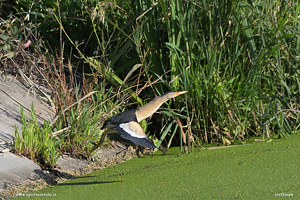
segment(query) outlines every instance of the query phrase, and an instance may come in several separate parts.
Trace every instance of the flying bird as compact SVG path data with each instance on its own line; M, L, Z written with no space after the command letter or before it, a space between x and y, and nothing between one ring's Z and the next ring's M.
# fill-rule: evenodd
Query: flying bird
M152 149L157 148L165 153L163 150L155 146L153 142L148 138L139 124L143 120L147 118L156 112L162 104L170 99L178 96L182 94L187 93L187 91L183 91L179 92L168 92L162 95L155 98L147 104L137 109L134 109L122 112L115 115L105 121L101 129L107 128L106 132L107 136L110 140L124 142L131 145L135 144L146 147Z

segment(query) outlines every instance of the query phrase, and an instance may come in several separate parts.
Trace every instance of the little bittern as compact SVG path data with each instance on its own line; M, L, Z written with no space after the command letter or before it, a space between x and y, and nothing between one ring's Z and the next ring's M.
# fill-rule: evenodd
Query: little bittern
M123 142L130 144L135 144L153 149L157 148L151 140L147 136L144 132L139 124L142 120L147 118L156 112L162 104L170 99L178 96L187 92L186 90L181 92L168 92L162 95L155 98L147 104L137 109L129 110L115 115L105 121L101 129L107 128L106 132L109 139L111 140Z

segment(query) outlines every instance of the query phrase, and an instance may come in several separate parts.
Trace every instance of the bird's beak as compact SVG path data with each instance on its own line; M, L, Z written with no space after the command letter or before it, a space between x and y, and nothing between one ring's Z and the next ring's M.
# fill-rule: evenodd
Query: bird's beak
M174 94L173 94L175 97L180 95L183 94L187 93L189 91L182 91L180 92L174 92Z

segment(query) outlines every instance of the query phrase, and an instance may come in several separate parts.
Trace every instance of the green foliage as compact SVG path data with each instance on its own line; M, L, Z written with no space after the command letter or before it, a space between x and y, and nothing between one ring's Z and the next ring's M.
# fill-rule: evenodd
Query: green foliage
M180 117L185 131L190 130L196 140L206 143L221 142L229 144L235 141L242 142L247 136L260 135L268 137L285 136L299 129L299 95L300 91L299 70L299 11L300 5L298 1L267 1L261 2L237 1L182 1L178 0L164 1L139 0L130 2L126 1L76 1L46 3L38 8L36 4L21 4L33 7L29 13L29 7L20 9L35 17L45 37L68 56L74 47L78 57L85 61L82 71L92 72L91 78L99 78L104 85L116 87L115 91L127 91L128 97L134 96L133 102L143 103L137 96L143 90L140 97L153 97L169 90L185 90L190 91L166 106L161 127L159 143L167 139L168 147L179 130L174 117ZM83 107L73 107L65 113L60 113L57 127L66 128L71 131L62 138L71 145L79 145L82 153L90 148L87 141L94 140L96 129L95 121L88 116L99 119L113 108L112 107L96 110L104 115L94 114L93 105L86 102ZM61 106L60 112L69 105ZM48 7L53 10L48 13ZM69 40L62 40L65 36ZM33 13L40 12L39 16Z
M57 150L58 142L55 138L50 135L52 131L50 125L49 127L49 122L44 121L44 127L40 127L37 121L37 116L34 111L33 105L30 114L30 119L26 119L22 106L20 110L21 114L22 130L20 135L15 126L15 133L14 148L15 152L19 154L27 157L38 162L42 168L47 169L52 169L57 161L61 154Z
M195 137L199 138L205 143L234 140L242 141L246 136L257 135L261 134L269 137L277 133L282 136L290 134L295 126L299 121L298 103L299 83L299 72L297 68L299 49L299 26L297 19L299 8L299 2L276 2L270 1L263 3L240 1L184 1L174 0L167 2L162 1L153 3L149 0L132 2L131 7L126 13L133 13L125 26L117 19L103 18L103 22L106 31L94 28L94 34L98 36L98 45L107 56L102 56L93 58L98 73L112 84L124 86L136 84L136 79L129 82L121 81L125 74L135 75L136 65L140 67L140 72L152 82L159 78L161 82L153 87L146 92L160 94L167 90L188 90L187 96L176 99L173 106L184 109L179 111L186 116L186 127L189 125ZM167 117L167 123L162 127L161 140L165 139L168 134L172 139L179 127L172 117ZM95 27L97 21L93 20ZM287 14L292 10L292 14Z
M16 51L22 42L24 42L24 36L23 34L25 30L25 27L20 27L21 21L17 18L12 18L5 20L4 21L1 17L0 19L0 52L1 50L0 56L2 59L9 58L9 59L15 56L16 54L15 50Z
M162 82L165 86L174 90L189 90L186 95L185 102L179 101L175 106L179 108L184 106L186 115L193 120L191 124L185 123L191 127L194 134L206 143L236 139L240 141L246 136L261 134L270 137L276 133L282 136L290 134L299 122L299 70L297 70L299 49L299 24L296 17L299 13L299 2L270 2L249 4L244 1L186 1L172 0L167 3L163 1L141 17L140 38L145 38L143 49L151 49L152 53L147 54L145 61L153 65L147 75L153 74L159 76L164 72L170 71L169 76L163 75ZM150 6L152 1L140 1L135 6L141 9L136 13L145 11L145 5ZM174 121L170 120L170 125L165 124L162 131L162 139L168 133ZM154 90L159 91L161 87L156 85ZM177 130L175 125L171 130ZM291 15L289 10L293 10Z
M125 24L127 17L126 13L122 12L122 10L116 8L117 5L128 7L128 2L104 1L95 0L89 1L85 0L55 1L46 0L38 3L33 0L17 0L14 6L16 14L25 16L28 15L30 22L36 24L39 32L46 40L49 49L58 49L63 50L65 56L70 56L72 53L73 44L69 41L64 39L61 33L60 24L54 19L54 15L56 15L67 33L70 34L70 39L75 42L77 47L87 56L91 56L98 51L99 55L103 55L106 53L101 51L101 47L99 50L98 44L97 35L93 34L94 30L101 31L107 41L111 33L115 30L106 23L104 23L104 18L106 17L110 19L115 23L120 24ZM100 23L100 26L94 27L94 23ZM77 55L71 59L77 60Z

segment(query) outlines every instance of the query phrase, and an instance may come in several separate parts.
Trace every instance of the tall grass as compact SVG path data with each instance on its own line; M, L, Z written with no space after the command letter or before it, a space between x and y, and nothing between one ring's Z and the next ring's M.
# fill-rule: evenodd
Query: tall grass
M299 90L299 73L297 69L299 46L299 23L297 19L300 5L297 1L285 2L268 1L249 4L245 1L185 1L173 0L168 2L162 1L139 19L142 23L141 28L141 38L145 38L144 49L151 49L152 54L148 54L146 58L153 66L148 73L157 74L170 70L169 74L163 77L163 83L168 87L174 90L188 90L187 98L177 108L185 106L185 114L192 120L191 127L193 134L207 144L219 140L229 144L234 140L241 141L246 137L253 135L262 135L266 137L271 137L276 135L285 136L295 131L299 120L298 94ZM139 13L153 5L152 1L139 1L135 7L140 8ZM170 128L166 125L165 132Z
M176 0L155 2L148 0L131 2L132 10L122 10L118 5L115 9L128 14L130 18L125 25L116 23L121 21L104 17L99 25L94 24L93 34L97 36L99 46L103 56L106 52L109 56L92 57L94 69L112 85L124 87L133 86L140 87L139 83L150 79L150 83L159 78L160 83L152 85L150 89L144 90L149 94L161 94L167 90L189 90L188 94L180 100L175 101L176 112L181 112L184 130L190 129L197 140L205 143L220 142L231 144L234 140L242 142L247 137L253 135L262 135L266 137L277 136L285 136L296 130L299 119L298 105L299 81L297 67L299 48L299 30L297 18L299 11L299 2L276 2L270 1L249 3L245 1L182 1ZM177 131L179 125L170 113L175 112L169 109L169 117L163 119L170 123L165 124L160 132L161 143L169 133L171 140ZM130 76L139 78L127 81Z

